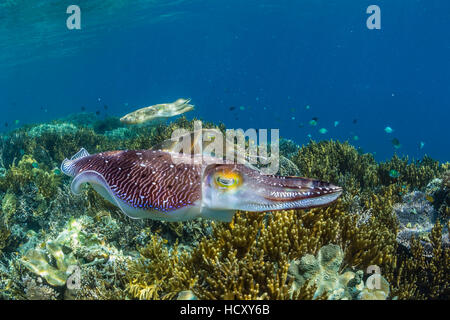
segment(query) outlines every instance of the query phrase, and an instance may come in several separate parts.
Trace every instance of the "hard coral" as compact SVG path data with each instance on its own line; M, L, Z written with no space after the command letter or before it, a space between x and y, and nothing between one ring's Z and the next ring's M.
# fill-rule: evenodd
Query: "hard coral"
M430 240L432 248L432 253L430 258L425 255L425 248L417 238L412 239L409 252L400 251L394 264L384 266L384 273L392 286L393 296L397 296L400 299L449 299L450 287L449 273L450 269L450 249L442 247L442 225L437 221L430 234Z
M363 271L354 272L350 270L341 273L341 267L344 255L342 249L336 245L330 244L320 248L316 256L309 254L305 255L299 260L292 261L289 269L291 277L295 278L292 289L293 295L304 286L308 288L314 286L316 288L312 298L314 299L326 297L331 300L344 300L353 299L376 300L385 300L389 294L389 284L382 276L378 275L380 281L380 287L372 286L370 282L366 287L362 279Z
M291 259L299 258L306 254L317 254L321 247L329 243L337 243L344 247L342 269L346 266L356 266L364 268L372 264L392 262L395 240L395 234L386 233L386 226L371 221L361 227L357 228L357 216L347 213L342 201L329 207L314 209L309 211L295 210L270 214L237 213L230 224L220 223L214 224L212 235L208 238L203 238L195 249L180 255L175 249L171 252L163 246L163 240L154 238L151 244L141 253L142 258L130 266L129 279L129 289L136 298L174 297L178 293L185 290L190 290L200 299L287 299L292 296L291 287L293 279L288 279L288 271ZM184 281L173 282L174 274L180 274L179 266L183 266ZM296 296L310 296L310 291L303 289Z

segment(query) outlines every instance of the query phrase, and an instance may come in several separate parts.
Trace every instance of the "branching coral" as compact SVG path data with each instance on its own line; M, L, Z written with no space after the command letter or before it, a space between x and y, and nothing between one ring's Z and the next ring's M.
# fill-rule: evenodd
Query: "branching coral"
M8 239L10 235L10 231L1 221L0 223L0 253L6 247L8 243Z
M392 261L394 235L387 239L384 231L387 227L371 222L361 228L356 227L357 216L346 213L343 203L339 202L333 206L311 210L306 212L300 210L275 213L267 216L263 214L237 213L230 224L214 224L211 238L204 238L192 252L180 255L163 247L163 240L154 238L149 246L141 253L141 259L131 264L129 273L130 283L129 288L135 298L175 297L176 293L190 289L199 299L287 299L292 296L290 291L292 280L288 279L288 270L291 259L299 258L307 253L316 254L321 247L331 242L340 243L344 249L344 262L341 267L350 266L366 267L372 264ZM183 266L185 281L176 283L171 280L179 270L179 266ZM308 296L307 291L303 290L295 296Z
M382 186L388 186L392 184L396 184L411 189L424 189L430 180L438 176L445 170L443 166L439 166L439 163L426 156L420 161L410 163L408 158L402 159L395 155L390 161L379 163L376 162L371 154L360 154L357 149L346 142L342 143L335 141L322 141L317 143L313 142L301 147L293 160L301 170L303 175L328 181L335 183L343 187L349 194L357 194L376 191ZM398 177L390 177L390 170L398 171Z
M402 252L398 255L395 263L386 266L384 272L388 280L393 286L393 295L401 299L450 299L450 285L450 248L442 248L442 233L443 227L438 221L433 228L431 234L430 239L432 246L432 252L431 257L426 257L423 246L417 238L412 240L409 252Z
M187 290L193 286L197 280L193 275L191 266L188 261L186 252L179 251L177 244L170 251L165 245L165 241L155 235L153 235L148 245L140 250L141 259L129 262L129 269L127 290L133 297L141 299L170 299L175 297L180 291Z
M356 189L374 187L380 182L376 172L377 166L376 162L371 154L361 154L352 146L348 143L343 143L332 141L311 142L307 145L300 148L297 154L293 159L304 176L321 179L346 187L348 183L349 175L353 180ZM348 187L346 191L350 191Z
M6 173L4 177L0 178L0 189L2 190L16 193L23 192L24 188L31 184L32 184L36 187L38 192L43 198L48 199L52 198L56 194L58 186L61 180L61 176L53 171L49 172L40 168L38 163L34 159L34 158L28 155L24 155L17 165L14 163Z
M401 159L395 154L390 161L378 165L378 175L382 184L386 185L390 183L394 180L398 180L399 183L407 185L412 189L423 189L434 178L440 175L443 170L440 166L438 162L426 156L422 160L409 163L408 157ZM393 178L388 174L392 170L398 171L398 178Z

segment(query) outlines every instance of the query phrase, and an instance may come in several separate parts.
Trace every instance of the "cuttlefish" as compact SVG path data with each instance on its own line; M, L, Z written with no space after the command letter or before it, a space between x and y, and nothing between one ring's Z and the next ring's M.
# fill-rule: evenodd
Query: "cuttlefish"
M255 212L266 212L290 209L304 209L328 205L337 199L342 193L342 188L323 181L300 177L287 177L263 174L256 168L237 163L221 163L180 161L179 157L187 157L164 150L125 150L104 152L92 155L82 149L70 159L65 159L61 166L61 171L74 178L71 184L72 193L79 194L84 183L89 183L101 196L120 209L130 218L146 218L169 221L184 221L200 217L221 221L231 221L236 210Z
M146 107L136 110L120 118L120 122L128 124L140 124L151 121L156 119L172 117L190 111L194 109L193 105L189 104L190 99L179 99L175 101L176 102L159 104Z

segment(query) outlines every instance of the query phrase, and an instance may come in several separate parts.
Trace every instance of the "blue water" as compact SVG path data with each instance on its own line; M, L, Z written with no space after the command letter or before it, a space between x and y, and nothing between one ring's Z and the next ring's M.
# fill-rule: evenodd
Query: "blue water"
M450 2L445 0L400 1L284 0L112 1L83 0L71 1L7 1L0 5L0 107L3 121L9 123L8 128L1 123L2 131L14 129L14 120L19 120L19 125L47 121L81 111L82 106L93 112L100 110L99 117L123 115L137 108L187 97L191 98L197 109L185 115L189 118L199 117L205 120L225 123L228 128L279 128L281 136L303 144L309 142L308 133L316 140L327 139L349 140L366 152L375 152L377 159L384 160L396 153L418 159L426 154L443 162L450 159L448 120L450 116ZM66 29L66 7L71 4L79 4L82 14L82 30ZM366 26L366 7L376 3L381 9L381 30L368 30ZM402 145L397 151L390 142L397 137ZM307 123L315 116L319 119L315 128ZM395 131L390 134L383 132L387 125ZM319 134L319 128L327 128L329 133ZM418 149L421 141L425 142L423 149ZM351 138L356 135L360 138L356 142ZM335 128L334 121L341 121Z

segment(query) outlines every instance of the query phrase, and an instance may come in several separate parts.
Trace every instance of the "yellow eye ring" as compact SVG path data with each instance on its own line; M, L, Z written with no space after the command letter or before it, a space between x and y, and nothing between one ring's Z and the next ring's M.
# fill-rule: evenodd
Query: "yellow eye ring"
M217 186L222 189L231 189L235 188L241 184L241 179L240 175L234 172L217 172L214 177L214 181Z

